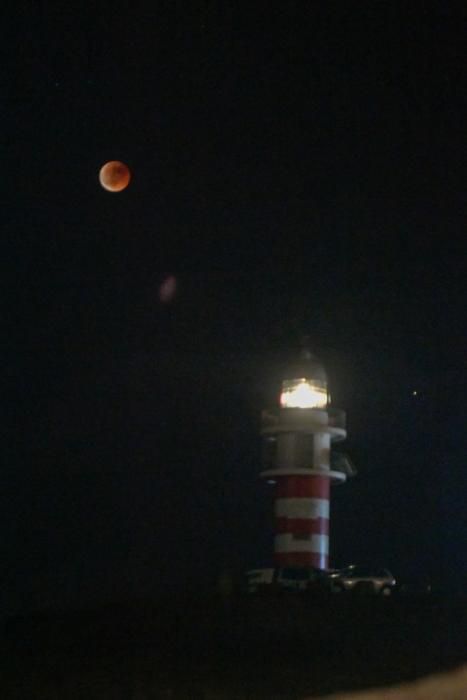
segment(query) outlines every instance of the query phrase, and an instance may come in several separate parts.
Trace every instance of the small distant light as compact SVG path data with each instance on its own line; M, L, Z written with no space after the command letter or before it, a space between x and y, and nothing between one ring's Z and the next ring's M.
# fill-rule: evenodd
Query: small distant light
M271 479L269 479L268 481L267 479L267 484L271 485L275 485L276 483L276 481Z
M412 393L413 396L417 396L418 394L417 390L413 390Z

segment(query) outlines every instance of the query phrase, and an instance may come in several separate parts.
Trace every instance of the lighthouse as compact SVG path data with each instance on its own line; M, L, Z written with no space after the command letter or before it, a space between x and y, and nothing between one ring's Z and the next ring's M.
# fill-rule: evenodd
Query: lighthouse
M303 348L297 360L285 368L278 403L276 409L263 411L261 431L263 442L263 470L261 474L274 488L274 558L276 567L313 567L324 570L329 568L329 546L331 485L343 483L354 470L346 455L335 452L332 446L346 438L346 417L343 411L331 408L327 377L324 367L308 348Z

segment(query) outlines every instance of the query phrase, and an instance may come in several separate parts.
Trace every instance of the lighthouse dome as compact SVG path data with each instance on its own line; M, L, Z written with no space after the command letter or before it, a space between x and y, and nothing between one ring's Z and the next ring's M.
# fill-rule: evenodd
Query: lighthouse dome
M307 349L302 349L300 356L296 361L289 364L284 373L280 398L280 403L283 408L314 408L321 409L326 408L328 401L328 385L326 371L320 361Z

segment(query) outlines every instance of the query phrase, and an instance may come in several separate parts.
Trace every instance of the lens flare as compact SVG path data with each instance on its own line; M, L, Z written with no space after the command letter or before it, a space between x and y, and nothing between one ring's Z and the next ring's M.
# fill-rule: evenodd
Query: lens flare
M168 303L174 299L177 289L177 281L174 275L170 275L162 282L159 288L159 298L162 303Z

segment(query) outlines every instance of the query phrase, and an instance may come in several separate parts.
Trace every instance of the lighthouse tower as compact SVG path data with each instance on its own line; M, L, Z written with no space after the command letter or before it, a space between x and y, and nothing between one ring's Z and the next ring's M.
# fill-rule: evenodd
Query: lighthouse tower
M263 469L261 475L274 485L274 512L275 534L274 548L275 564L280 567L289 566L312 567L326 570L329 566L330 483L344 482L352 467L344 455L334 455L331 451L332 444L346 439L345 412L331 409L326 372L321 364L308 349L303 349L298 360L287 368L282 384L278 408L274 411L263 411L261 432L264 440Z

